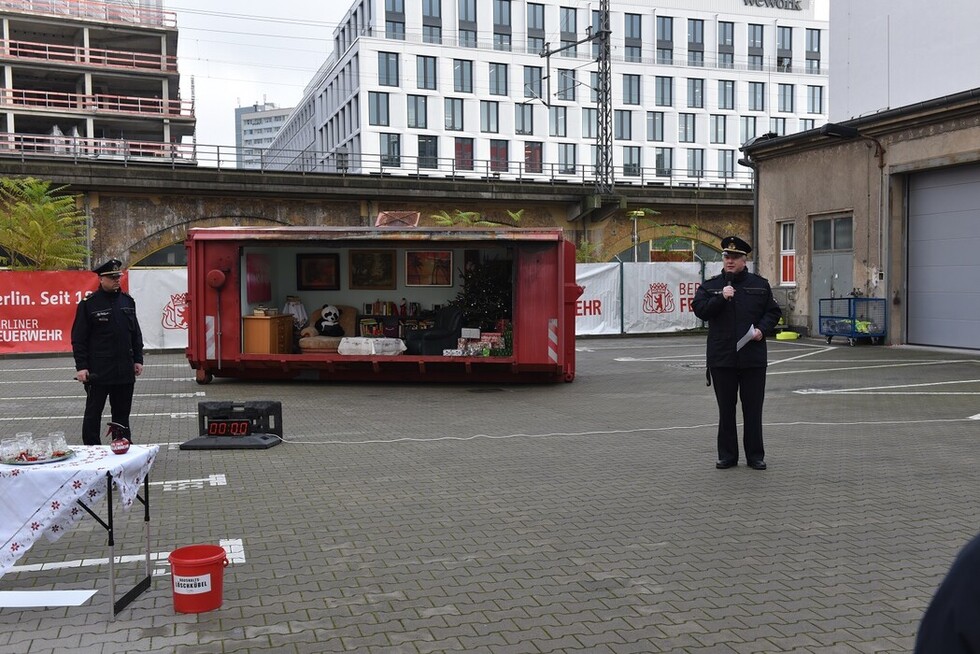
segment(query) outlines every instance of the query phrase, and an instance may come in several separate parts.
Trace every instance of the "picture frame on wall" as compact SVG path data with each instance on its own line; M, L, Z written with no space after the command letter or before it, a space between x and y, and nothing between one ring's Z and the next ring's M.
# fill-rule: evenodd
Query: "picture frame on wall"
M298 290L340 290L340 274L339 253L317 253L315 254L296 254L296 285Z
M396 250L348 250L349 263L349 289L354 290L394 290L396 286Z
M405 282L407 286L453 287L453 254L451 250L408 250L406 254L405 267Z

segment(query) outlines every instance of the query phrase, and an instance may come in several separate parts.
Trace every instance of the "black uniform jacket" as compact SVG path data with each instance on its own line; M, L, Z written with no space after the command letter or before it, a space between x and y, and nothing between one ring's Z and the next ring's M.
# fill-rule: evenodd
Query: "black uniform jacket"
M100 288L78 304L71 334L76 370L88 369L90 376L90 383L103 385L135 383L134 363L143 363L143 343L141 331L137 320L135 300L125 292L107 293Z
M765 333L771 333L781 316L781 311L773 296L769 281L758 275L744 270L733 277L732 285L735 289L735 295L729 301L723 297L722 290L726 285L724 275L719 275L704 282L698 289L692 304L695 315L708 323L708 331L706 355L708 368L725 367L746 368L767 366L767 351L765 339L758 341L750 341L739 351L735 350L738 340L744 336L752 324Z

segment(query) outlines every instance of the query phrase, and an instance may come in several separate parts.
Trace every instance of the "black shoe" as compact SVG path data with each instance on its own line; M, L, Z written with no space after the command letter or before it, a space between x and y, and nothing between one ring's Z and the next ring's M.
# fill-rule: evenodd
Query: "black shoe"
M755 470L767 470L767 465L764 460L757 460L755 461L748 461L747 465L751 468Z
M716 469L725 469L737 466L737 461L733 460L718 460L716 463Z

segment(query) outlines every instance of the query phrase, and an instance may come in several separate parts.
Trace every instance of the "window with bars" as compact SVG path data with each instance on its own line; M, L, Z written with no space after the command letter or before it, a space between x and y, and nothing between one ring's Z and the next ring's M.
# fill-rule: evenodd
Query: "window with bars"
M454 162L456 169L463 170L474 170L474 138L456 137L454 145Z
M543 143L539 142L525 142L524 147L524 166L527 173L541 173L543 170Z
M492 139L490 142L490 169L495 172L506 172L509 168L509 142L505 140L500 140Z
M418 168L434 169L438 168L438 137L434 136L424 136L420 135L418 138Z
M576 148L575 144L563 143L558 144L559 166L559 174L575 174L576 170Z

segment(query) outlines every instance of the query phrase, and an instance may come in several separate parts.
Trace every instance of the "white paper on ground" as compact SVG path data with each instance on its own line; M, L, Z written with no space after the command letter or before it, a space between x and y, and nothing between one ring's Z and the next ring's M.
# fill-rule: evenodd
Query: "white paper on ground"
M47 591L0 591L0 608L58 607L69 606L79 606L90 599L98 590L51 590Z
M751 340L753 339L754 335L755 329L754 325L750 325L749 329L744 336L740 338L737 344L736 350L739 351Z

